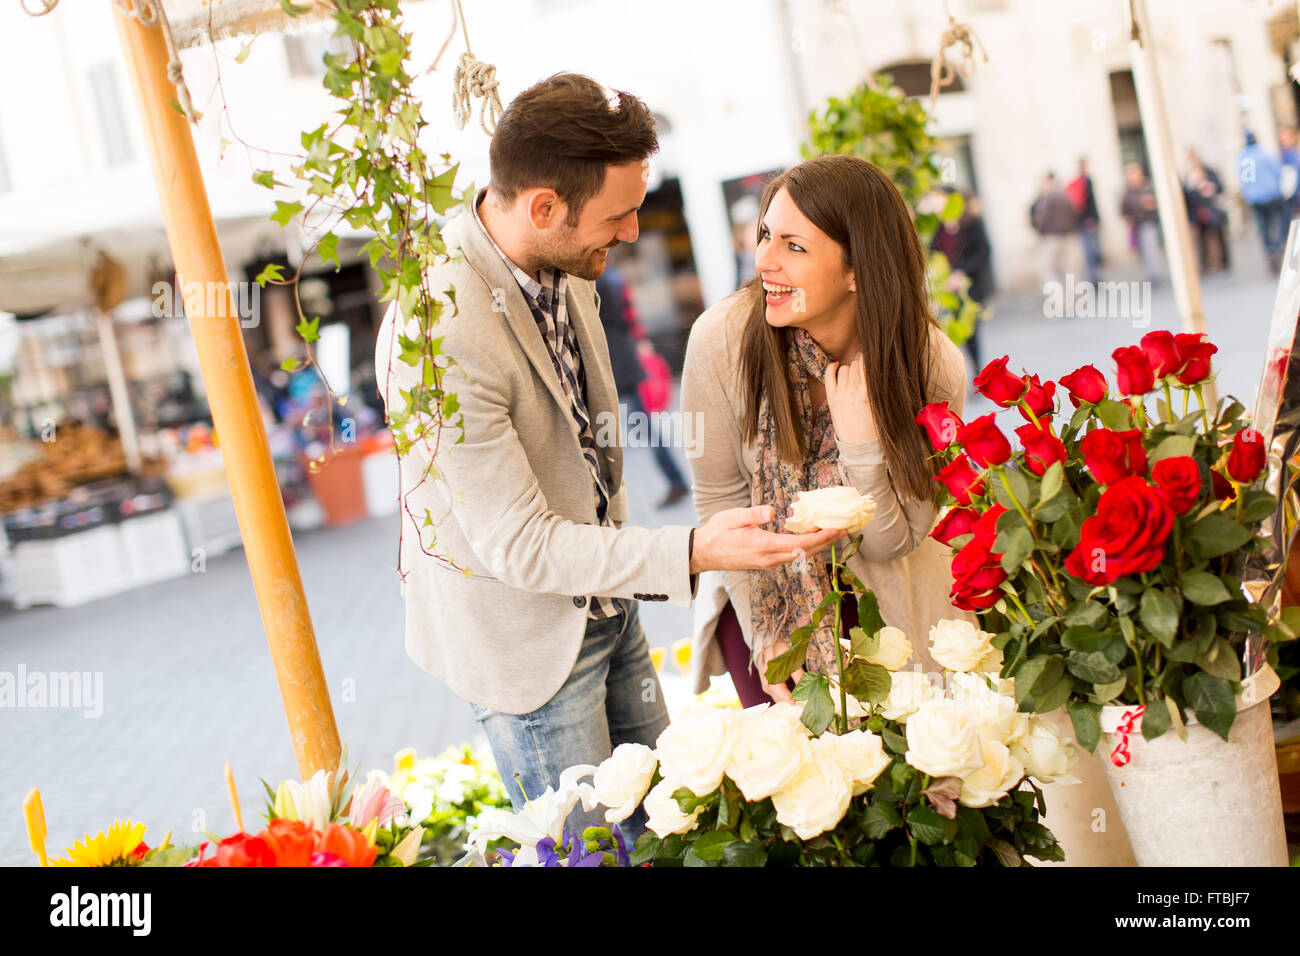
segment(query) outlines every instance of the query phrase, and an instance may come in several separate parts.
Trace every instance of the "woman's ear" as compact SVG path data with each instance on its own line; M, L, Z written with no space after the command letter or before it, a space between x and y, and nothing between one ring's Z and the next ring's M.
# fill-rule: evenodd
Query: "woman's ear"
M848 277L849 286L848 287L850 292L856 292L856 283L855 276L851 270Z

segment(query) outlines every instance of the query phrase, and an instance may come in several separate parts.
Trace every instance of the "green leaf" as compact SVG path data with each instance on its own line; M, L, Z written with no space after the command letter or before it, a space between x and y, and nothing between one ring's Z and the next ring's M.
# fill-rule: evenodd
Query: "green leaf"
M1187 457L1192 455L1195 449L1196 440L1194 437L1175 434L1165 438L1148 454L1148 461L1152 466L1156 462L1165 458L1176 457Z
M1224 739L1228 740L1229 730L1235 717L1235 701L1231 686L1228 682L1203 672L1198 672L1187 677L1183 684L1183 690L1186 701L1195 713L1198 721Z
M1115 637L1115 632L1102 632L1090 627L1080 626L1067 628L1060 641L1064 647L1084 653L1099 652L1111 644Z
M1105 704L1115 698L1123 690L1127 683L1127 678L1122 676L1112 683L1094 685L1093 692L1097 699L1101 704Z
M1243 493L1243 505L1239 520L1244 524L1253 524L1267 518L1275 512L1278 504L1276 497L1264 490L1255 490Z
M1033 549L1033 539L1028 529L1022 527L1000 534L994 543L994 551L1002 554L1001 563L1002 568L1012 575L1031 554Z
M1034 712L1039 713L1048 713L1064 706L1073 692L1075 684L1073 677L1066 675L1049 690L1044 694L1034 696Z
M1097 601L1088 599L1079 601L1069 607L1063 621L1068 626L1080 626L1097 627L1106 620L1107 614L1105 606Z
M1193 660L1201 669L1214 677L1233 682L1241 680L1240 666L1236 649L1224 638L1220 636L1215 638L1208 650L1197 655Z
M1224 513L1214 513L1194 523L1185 540L1186 549L1194 558L1202 560L1217 557L1242 547L1253 538L1252 532Z
M1030 688L1030 693L1037 697L1046 693L1053 688L1065 673L1065 661L1059 657L1050 657L1046 659L1045 665L1040 675Z
M1100 704L1080 701L1073 701L1068 706L1068 710L1074 730L1077 742L1088 752L1094 752L1099 741L1101 733L1100 720Z
M1187 737L1187 731L1185 725L1179 706L1173 697L1165 697L1164 699L1170 718L1171 723L1182 740L1186 741Z
M1143 738L1147 740L1154 740L1161 736L1170 728L1170 715L1168 709L1157 700L1148 702L1142 720L1141 730Z
M722 859L726 846L736 841L736 835L728 831L711 831L703 834L692 844L693 852L702 859L709 862L713 862Z
M886 726L881 729L881 735L887 750L896 755L901 755L905 753L907 749L906 738Z
M996 500L1010 510L1016 510L1016 500L1022 503L1029 501L1029 485L1022 473L1014 468L1005 467L1001 470L1015 495L1015 500L1011 497L1002 481L990 474L987 481L992 490Z
M892 681L889 671L882 666L859 659L855 659L845 668L844 687L847 692L860 701L873 705L880 704L888 697Z
M271 220L276 222L283 227L287 227L295 215L302 211L304 207L301 202L297 201L287 203L282 201L276 200L276 211L270 216Z
M870 635L859 626L855 626L850 629L851 653L853 657L865 658L879 651L879 634Z
M766 670L766 676L768 684L773 686L785 683L795 671L803 667L806 660L807 639L803 641L793 641L790 649L769 661Z
M1107 428L1118 431L1126 431L1134 428L1133 419L1133 409L1128 404L1110 399L1103 399L1096 407L1097 416Z
M253 38L244 43L239 52L234 58L236 63L243 64L247 59L251 51L253 44L256 39L256 34Z
M339 238L335 233L331 232L323 236L319 241L317 248L317 253L323 263L333 261L336 266L336 270L341 265L337 251Z
M831 695L829 681L823 674L806 673L791 693L794 699L804 701L805 705L801 715L801 721L813 736L820 736L830 725L834 718L835 710Z
M280 0L280 4L283 12L292 17L300 16L310 12L310 8L293 4L290 0Z
M944 832L944 820L932 809L922 806L918 806L907 815L907 821L912 835L923 844L932 845L939 843L943 840Z
M1086 653L1074 652L1067 659L1067 667L1070 673L1084 681L1095 684L1106 684L1118 680L1122 675L1118 667L1101 652L1092 652Z
M255 171L252 176L252 181L257 185L270 189L285 185L277 181L273 170L266 169Z
M1177 633L1181 601L1177 601L1159 588L1150 588L1142 594L1139 616L1143 626L1167 648L1172 644Z
M949 194L941 212L939 214L940 219L945 222L951 222L960 218L965 208L965 201L963 195L959 192L954 192Z
M1022 704L1031 695L1031 689L1041 676L1048 663L1048 658L1044 656L1029 657L1019 665L1011 676L1014 677L1015 695L1018 703Z
M280 368L285 371L291 373L297 371L301 364L299 360L295 357L290 357L283 360L280 365Z
M874 840L879 840L892 830L902 825L902 818L896 809L889 803L882 801L874 801L868 808L862 819L861 825L868 838Z
M269 281L282 282L284 279L281 266L274 263L270 263L261 270L255 280L260 287L264 288Z
M1184 574L1181 583L1182 592L1188 601L1203 606L1210 606L1231 600L1231 596L1219 578L1207 571L1195 571Z
M859 624L866 633L874 635L887 625L880 612L878 599L874 591L867 589L859 593L857 601Z
M654 860L661 848L663 841L654 835L652 831L643 831L642 837L638 839L630 856L630 864L635 867Z
M1049 466L1042 478L1038 504L1043 505L1050 501L1060 492L1064 482L1064 464L1058 461Z
M315 317L309 321L305 317L301 317L295 329L308 345L319 339L319 317Z
M767 851L761 843L755 842L735 842L725 845L722 862L724 866L735 867L762 867L766 865L767 859Z

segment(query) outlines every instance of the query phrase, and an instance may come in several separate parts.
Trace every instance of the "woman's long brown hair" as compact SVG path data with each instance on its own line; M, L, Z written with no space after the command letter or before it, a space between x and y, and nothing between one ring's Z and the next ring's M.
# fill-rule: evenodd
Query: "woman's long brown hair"
M914 499L931 500L935 492L930 449L914 418L928 400L931 371L930 330L935 323L929 307L925 257L905 203L887 176L871 163L854 156L838 155L813 158L780 174L765 187L761 202L758 232L774 195L783 187L800 211L818 228L842 247L845 265L855 276L855 321L864 363L870 403L891 477L899 492ZM751 442L757 438L759 399L768 397L776 429L778 455L786 461L800 461L806 454L807 444L785 368L790 329L778 329L767 324L761 278L756 276L743 291L751 302L743 333L739 369L744 390L743 437Z

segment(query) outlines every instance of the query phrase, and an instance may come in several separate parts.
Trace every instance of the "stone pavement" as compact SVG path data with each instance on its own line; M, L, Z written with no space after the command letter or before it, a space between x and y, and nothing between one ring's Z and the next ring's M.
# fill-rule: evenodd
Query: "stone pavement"
M222 777L225 761L233 762L246 824L255 827L264 800L259 778L272 782L297 772L246 563L240 551L210 559L205 572L75 608L0 612L0 672L75 671L103 673L103 715L53 709L0 710L0 865L30 865L20 806L28 787L42 787L53 853L121 817L146 822L151 844L170 829L176 842L198 842L203 827L225 835L235 828ZM395 517L297 535L298 555L333 703L351 768L389 767L394 751L411 745L427 755L476 735L469 709L442 685L409 662L402 648L402 606L395 572L397 521ZM981 332L985 360L1009 353L1012 364L1054 379L1089 361L1111 373L1110 351L1134 342L1146 331L1124 318L1043 318L1043 296L1003 301ZM1237 274L1209 277L1202 286L1210 336L1219 346L1220 389L1253 405L1276 285L1261 267L1252 240L1236 251ZM694 523L689 500L660 513L653 506L666 490L648 449L632 447L626 455L634 524ZM691 612L664 604L641 605L642 621L652 644L661 647L690 634ZM1150 328L1178 328L1173 296L1166 284L1153 290ZM978 396L967 403L967 418L991 409ZM684 693L679 676L669 674L671 697Z

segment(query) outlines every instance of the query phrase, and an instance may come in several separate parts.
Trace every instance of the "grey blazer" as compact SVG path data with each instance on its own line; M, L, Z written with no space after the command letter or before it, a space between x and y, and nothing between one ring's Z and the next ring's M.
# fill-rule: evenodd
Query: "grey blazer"
M401 460L401 550L406 608L405 647L412 660L468 701L503 713L529 713L549 701L569 677L583 640L591 595L691 604L687 526L610 528L597 526L596 497L567 400L521 289L473 215L466 211L448 222L442 233L453 259L427 273L433 290L454 289L455 309L448 307L434 332L453 361L444 378L444 388L458 396L465 429L464 442L456 444L457 432L445 428L435 456L438 479L424 476L433 456L433 438L413 447ZM621 524L627 516L617 398L593 283L569 276L566 303L584 363L590 416L610 494L609 517ZM400 392L419 383L419 371L401 360L397 335L417 336L419 326L402 318L395 303L385 316L375 345L378 388L390 412L405 407ZM453 568L430 553L448 557L469 573Z

